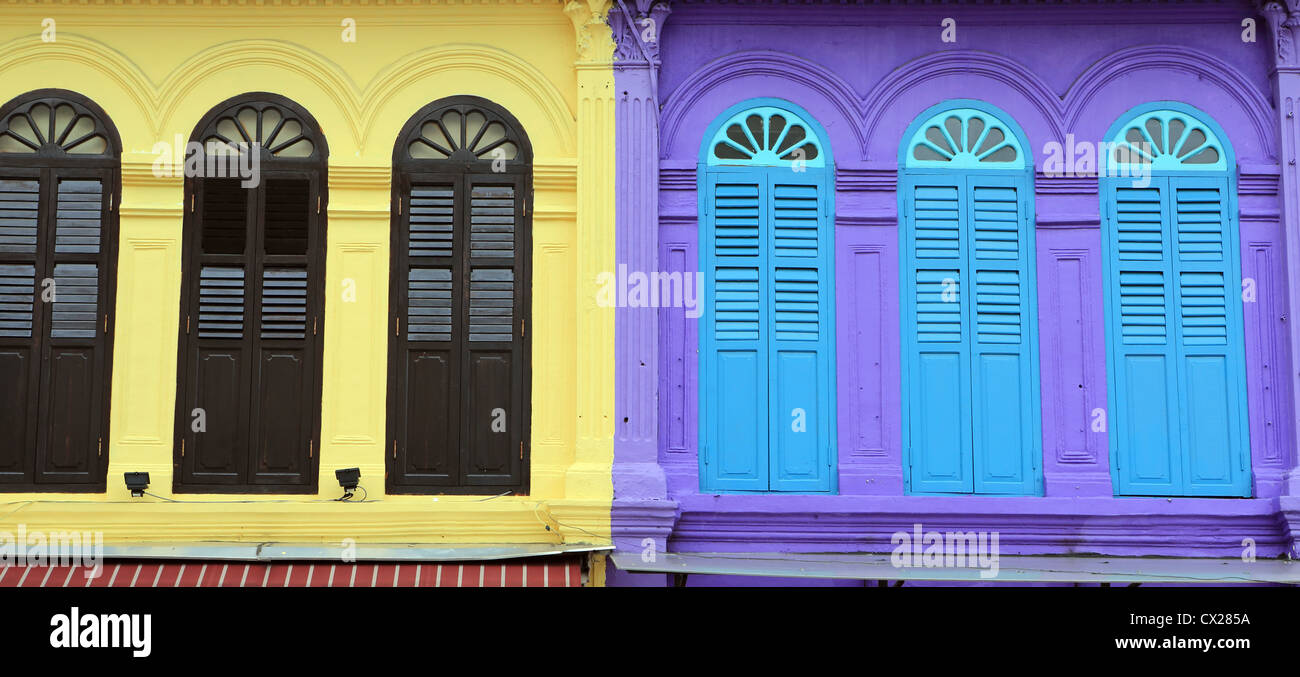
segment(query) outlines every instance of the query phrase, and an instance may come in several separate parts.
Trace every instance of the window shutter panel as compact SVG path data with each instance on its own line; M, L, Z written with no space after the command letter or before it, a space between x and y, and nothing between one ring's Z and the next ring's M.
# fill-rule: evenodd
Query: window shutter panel
M464 190L458 176L410 185L401 199L407 202L393 245L395 303L401 325L394 324L393 404L389 408L396 424L392 482L412 486L451 486L460 482L460 354L465 332L457 301L462 291L455 254L455 234L463 230L464 212L459 199Z
M973 279L973 295L966 298L971 317L972 367L971 373L974 468L974 491L986 494L1030 494L1038 492L1037 456L1041 437L1036 369L1036 339L1034 235L1027 216L1032 208L1032 196L1023 177L973 174L968 177L969 231L972 235L968 281Z
M1173 266L1176 276L1178 369L1185 494L1208 496L1249 496L1250 480L1246 462L1249 452L1246 422L1245 366L1238 249L1234 227L1230 226L1229 182L1226 177L1175 177L1170 179L1171 243L1174 247Z
M1109 337L1111 396L1108 429L1116 450L1120 493L1162 495L1179 493L1183 475L1179 455L1178 401L1175 300L1170 261L1168 178L1152 177L1149 187L1137 188L1115 179L1103 179L1109 225L1104 237L1108 277L1107 310L1110 321Z
M37 251L40 205L40 180L35 177L0 177L0 383L6 384L0 391L0 484L32 482L32 452L36 447L36 423L42 343L41 328L44 306L38 298L41 290L37 273Z
M771 426L770 489L778 491L828 491L833 487L831 452L833 393L833 282L830 265L832 224L824 188L817 174L801 181L798 172L768 172L769 210L772 235L765 274L771 285L766 304L769 348L768 416Z
M704 324L704 346L700 410L703 427L704 463L702 482L704 490L768 490L769 459L767 422L769 370L764 334L772 330L771 294L767 292L770 278L769 237L763 226L769 222L767 198L769 187L761 172L710 173L706 183L705 225L702 244L706 277Z
M180 459L183 486L237 485L243 481L249 452L249 406L255 345L252 315L255 274L247 256L251 191L240 187L238 179L197 179L193 221L197 236L192 241L194 266L189 317L183 318L187 356L182 368L187 370L184 403L179 413L186 454ZM202 410L196 419L195 410Z
M524 358L523 341L517 330L523 292L517 281L523 279L523 265L517 254L518 225L523 221L523 180L519 177L493 177L489 175L466 176L465 200L468 223L462 261L469 278L461 281L468 286L468 302L462 310L467 333L464 345L464 438L467 443L463 483L470 486L493 486L516 485L522 482L521 450L524 406L522 367Z
M255 446L248 473L249 484L302 485L308 483L314 455L313 422L316 409L315 357L319 341L318 294L320 273L309 254L311 232L316 203L312 182L305 177L264 177L260 194L261 238L255 238L256 296L256 365L253 371L253 391L258 405L252 412Z
M54 250L49 254L45 275L55 283L43 332L48 341L46 368L42 384L40 427L36 463L36 480L41 484L84 484L94 482L99 474L104 402L107 395L107 348L101 316L108 310L101 304L102 290L107 287L106 262L100 242L108 204L103 177L60 177L56 171L52 183L54 208L45 228Z
M907 404L904 408L910 440L910 491L919 493L972 492L971 389L969 379L971 356L969 311L965 299L970 278L962 220L968 209L968 196L962 175L935 175L903 175L900 185L907 212L903 221L903 345Z

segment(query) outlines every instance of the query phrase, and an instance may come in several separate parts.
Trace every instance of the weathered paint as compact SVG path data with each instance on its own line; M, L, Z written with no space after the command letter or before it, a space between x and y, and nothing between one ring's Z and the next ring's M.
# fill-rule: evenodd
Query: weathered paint
M594 285L582 283L613 267L613 82L607 0L567 3L410 3L398 6L331 3L309 7L277 2L245 7L205 1L181 8L136 1L121 5L7 4L0 32L0 100L38 88L59 87L84 94L104 108L123 136L121 238L107 494L0 494L0 528L24 522L29 530L102 530L107 542L234 540L238 541L337 542L344 538L398 542L607 542L612 460L613 312L597 306ZM155 176L156 144L187 140L197 121L221 100L251 90L285 95L312 113L329 142L330 155L323 400L319 492L314 496L180 496L186 503L129 498L121 478L124 471L149 471L152 493L171 498L180 274L181 270L182 178ZM533 317L532 468L531 495L494 498L383 495L391 157L396 136L408 117L432 100L456 94L478 95L499 104L520 120L534 147ZM338 504L334 469L358 466L373 503ZM42 19L55 19L55 41L41 41ZM344 18L355 21L356 43L342 41ZM356 282L356 302L341 301L345 281Z

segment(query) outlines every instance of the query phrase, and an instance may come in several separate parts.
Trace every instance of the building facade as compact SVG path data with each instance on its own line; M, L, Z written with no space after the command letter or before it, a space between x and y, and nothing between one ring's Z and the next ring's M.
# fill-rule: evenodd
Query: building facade
M0 172L5 214L0 232L0 339L5 387L0 458L0 530L101 532L110 556L129 560L156 546L198 560L272 543L328 562L349 541L366 561L480 560L541 553L578 553L589 583L603 579L603 557L588 555L608 547L613 403L613 310L600 307L585 280L613 266L613 82L607 2L418 2L389 6L343 1L299 4L6 3L0 36ZM359 468L361 489L346 503L335 471ZM132 498L122 477L147 471L149 493Z
M918 524L927 531L997 532L1002 554L1086 554L1239 557L1248 543L1263 557L1295 556L1300 541L1295 352L1297 221L1294 8L1290 3L847 3L626 0L610 12L616 46L618 254L633 293L617 312L614 536L620 551L645 563L664 553L743 553L778 560L799 553L887 553ZM618 584L664 584L663 575L618 571ZM690 302L696 275L704 292Z

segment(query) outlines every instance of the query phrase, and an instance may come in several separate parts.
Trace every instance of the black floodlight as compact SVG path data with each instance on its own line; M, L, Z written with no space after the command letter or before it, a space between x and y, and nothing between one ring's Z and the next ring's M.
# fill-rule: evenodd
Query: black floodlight
M142 497L144 494L144 490L148 488L150 480L148 472L125 472L124 477L127 488L130 490L132 497Z
M345 493L350 494L355 491L359 483L360 472L358 467L352 468L336 469L336 477L341 487L344 489Z

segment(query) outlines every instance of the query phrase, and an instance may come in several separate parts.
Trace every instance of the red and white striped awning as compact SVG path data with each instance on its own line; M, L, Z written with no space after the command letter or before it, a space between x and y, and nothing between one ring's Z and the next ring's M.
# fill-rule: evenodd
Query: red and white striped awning
M326 562L254 563L212 561L106 561L98 577L86 578L90 568L79 566L10 566L0 569L0 588L27 587L404 587L582 587L581 562L576 556L507 561L447 563L330 563Z

